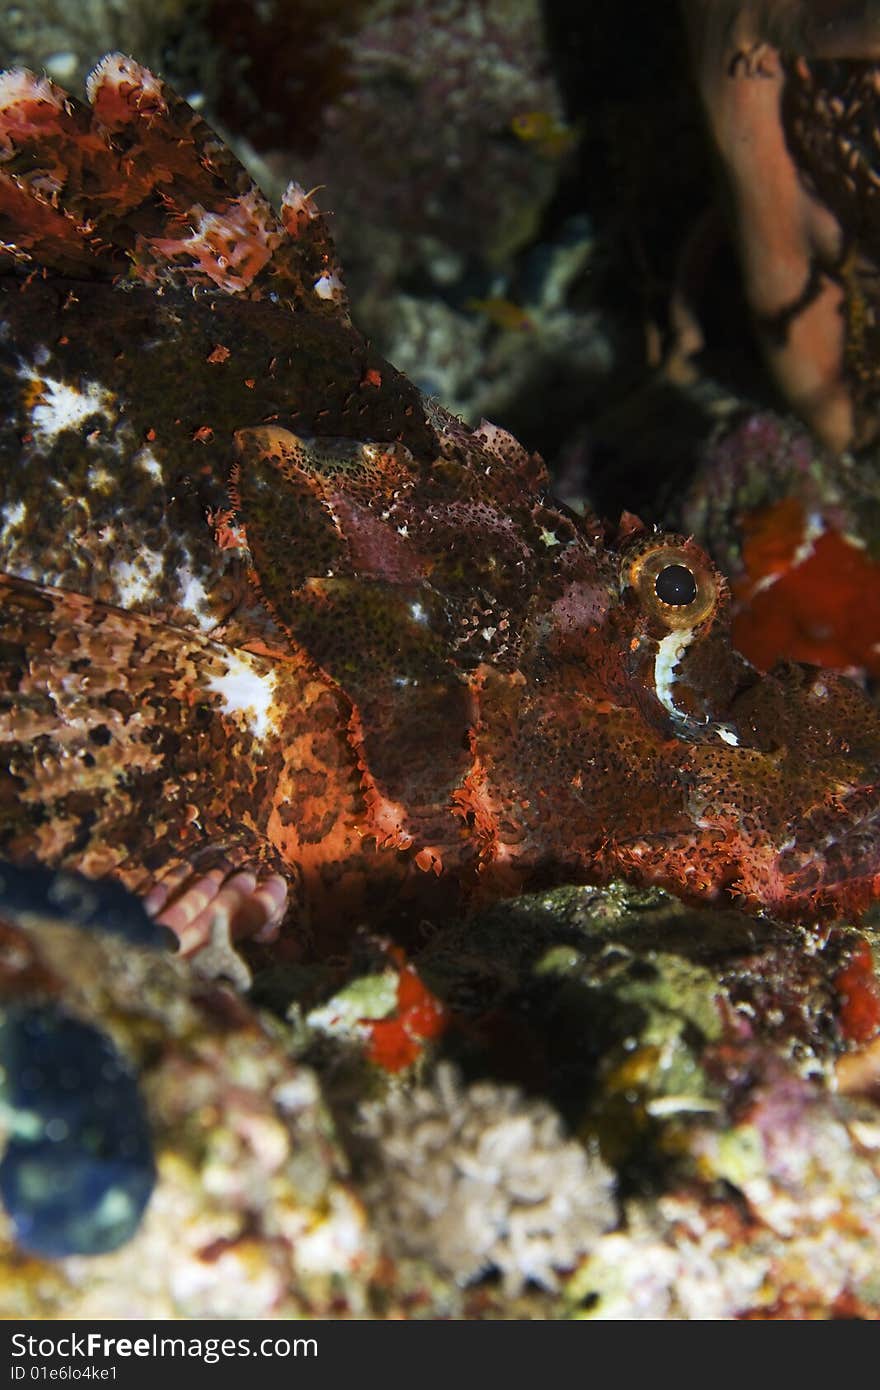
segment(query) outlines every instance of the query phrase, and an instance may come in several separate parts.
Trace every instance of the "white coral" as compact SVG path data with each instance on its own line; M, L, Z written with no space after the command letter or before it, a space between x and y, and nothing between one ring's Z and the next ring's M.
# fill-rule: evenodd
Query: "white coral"
M611 1173L598 1157L564 1135L558 1114L545 1102L526 1097L519 1089L484 1081L464 1088L450 1064L439 1066L433 1086L393 1093L386 1101L362 1106L363 1130L373 1144L373 1166L364 1195L392 1253L425 1258L463 1285L494 1268L501 1273L507 1293L515 1293L529 1280L553 1290L559 1271L571 1268L616 1221Z

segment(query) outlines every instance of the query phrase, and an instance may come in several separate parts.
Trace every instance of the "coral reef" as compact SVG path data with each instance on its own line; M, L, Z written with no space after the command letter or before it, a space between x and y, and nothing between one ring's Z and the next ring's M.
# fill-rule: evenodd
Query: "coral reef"
M620 356L608 320L597 308L575 304L577 285L594 270L597 251L596 234L586 219L572 219L553 240L545 241L521 259L516 271L496 271L489 280L490 296L483 298L402 293L365 300L358 308L390 359L428 395L435 396L449 409L475 425L482 418L504 421L507 427L534 435L549 430L553 445L573 416L571 402L576 396L581 402L601 392Z
M431 1085L410 1092L393 1091L386 1100L363 1106L362 1131L372 1142L373 1158L362 1193L391 1252L426 1259L460 1283L472 1282L488 1271L498 1271L507 1294L516 1294L530 1281L551 1290L559 1286L558 1270L570 1270L595 1245L600 1234L616 1223L612 1173L576 1141L564 1139L558 1114L545 1102L527 1099L513 1088L482 1082L463 1088L448 1063L439 1065Z
M458 1020L444 1047L470 1077L498 1073L551 1099L573 1132L599 1149L616 1174L622 1222L596 1239L565 1287L567 1315L597 1317L789 1317L838 1315L876 1317L877 1127L876 1049L880 993L865 938L847 928L794 930L728 913L693 912L661 893L639 894L619 886L611 890L569 890L504 905L432 942L418 964Z
M821 33L800 3L686 3L698 80L733 189L746 289L779 382L825 443L779 414L744 329L713 213L686 234L711 185L682 68L683 30L645 9L628 35L624 11L510 0L331 0L326 4L50 4L6 8L0 59L49 71L0 78L0 842L17 863L0 865L0 1314L6 1318L880 1318L880 1024L876 681L880 540L875 454L873 135L873 10L829 6ZM554 500L535 445L560 457L577 514ZM710 260L701 324L688 320L688 276ZM110 37L172 80L110 55L72 96ZM755 136L744 163L732 159L745 122Z
M497 1317L592 1318L877 1317L880 990L871 959L875 930L794 928L729 912L689 909L658 889L642 893L620 884L604 889L569 889L503 904L439 933L417 955L418 971L445 1002L450 1025L401 1071L386 1071L366 1028L327 1029L335 1005L326 982L273 963L290 1022L258 1013L225 985L205 984L186 963L64 919L63 910L3 914L4 998L42 1000L107 1039L137 1076L156 1162L157 1183L137 1230L113 1252L22 1256L11 1213L0 1213L0 1307L5 1317ZM352 1018L386 1010L394 996L348 966ZM81 1193L71 1194L71 1216L89 1209ZM307 1008L317 989L325 1007ZM28 1071L13 1060L11 1080Z
M540 7L532 0L483 0L475 5L456 0L431 0L425 5L376 3L355 8L356 33L348 40L346 87L324 105L313 153L291 138L287 121L274 163L287 170L294 159L304 181L326 184L339 248L354 278L369 264L371 282L377 291L418 269L429 270L440 246L443 253L502 262L531 237L557 182L561 162L537 142L519 138L511 125L521 114L538 110L561 122L561 102L550 67Z
M880 486L872 462L847 454L836 456L823 449L805 429L768 412L748 412L718 430L705 447L700 466L681 504L681 525L711 547L715 559L730 579L733 598L732 638L736 646L759 668L767 671L779 659L811 662L864 677L880 675Z
M291 1061L279 1026L257 1016L227 986L208 984L179 961L100 930L102 887L85 889L97 899L93 926L66 919L62 891L54 908L2 909L4 1124L41 1121L30 1139L13 1136L4 1150L0 1192L7 1211L0 1213L0 1310L5 1317L221 1317L313 1316L364 1310L355 1270L368 1271L375 1247L360 1204L344 1179L345 1167L313 1072ZM153 1159L142 1152L141 1103L155 1163L155 1188L150 1195ZM117 1171L102 1192L114 1159L142 1184ZM77 1084L67 1090L68 1067L78 1066ZM34 1211L33 1176L39 1178L40 1207ZM58 1068L57 1045L68 1048L64 1067ZM136 1076L141 1102L126 1093ZM21 1037L23 1001L27 1001L26 1037ZM100 1226L102 1196L105 1219L119 1226ZM22 1158L30 1158L31 1172L22 1174ZM111 884L110 911L119 901ZM32 1253L24 1262L18 1244ZM25 1144L40 1151L21 1155Z
M23 64L45 69L53 79L82 86L95 61L95 55L114 45L137 54L146 62L162 63L175 35L180 35L188 6L179 0L40 0L35 4L20 4L13 0L5 0L0 9L0 54L2 65Z

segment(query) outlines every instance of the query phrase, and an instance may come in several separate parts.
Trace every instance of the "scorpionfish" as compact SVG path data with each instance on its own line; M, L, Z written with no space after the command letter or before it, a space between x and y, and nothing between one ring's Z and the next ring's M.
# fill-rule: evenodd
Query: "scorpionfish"
M389 909L421 911L563 882L604 882L617 875L699 900L736 899L755 911L831 913L861 909L880 886L880 720L865 694L843 677L790 663L762 675L730 645L727 583L691 538L649 529L627 513L615 528L554 502L543 462L494 424L471 429L420 393L351 326L329 230L311 195L292 183L277 214L203 119L134 60L111 54L90 75L87 104L23 69L0 76L0 850L7 858L117 877L196 945L211 894L236 893L236 930L266 935L286 923L330 932Z

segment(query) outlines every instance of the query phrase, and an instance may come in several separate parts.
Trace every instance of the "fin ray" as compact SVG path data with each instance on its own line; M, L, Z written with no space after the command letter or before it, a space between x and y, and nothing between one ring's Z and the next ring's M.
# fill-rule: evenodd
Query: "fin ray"
M0 254L66 275L111 278L125 271L149 284L182 283L256 299L272 293L294 307L345 315L345 292L328 227L310 195L291 183L279 216L235 156L201 116L151 72L123 54L113 53L101 60L87 81L88 104L73 99L52 81L20 68L0 73Z

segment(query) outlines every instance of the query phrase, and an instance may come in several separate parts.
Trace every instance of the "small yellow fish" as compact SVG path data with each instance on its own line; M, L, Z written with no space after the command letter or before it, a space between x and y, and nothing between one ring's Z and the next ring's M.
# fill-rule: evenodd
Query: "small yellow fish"
M533 110L518 113L511 119L511 130L523 142L534 146L540 154L549 158L560 158L571 150L578 141L578 131L564 122L557 119L552 113L545 110Z
M467 311L481 314L488 319L491 324L503 330L520 331L531 329L533 325L530 316L521 306L506 298L499 296L491 296L483 299L471 298L465 301L464 307Z

